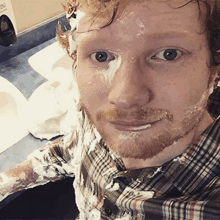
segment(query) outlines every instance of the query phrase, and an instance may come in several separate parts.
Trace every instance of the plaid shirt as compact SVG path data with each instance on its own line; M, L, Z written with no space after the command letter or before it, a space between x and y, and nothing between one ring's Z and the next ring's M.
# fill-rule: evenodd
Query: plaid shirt
M63 138L60 138L33 152L29 157L35 172L39 175L36 185L39 185L40 182L55 181L66 176L75 176L74 185L76 197L76 201L80 214L79 219L85 220L112 219L129 220L158 219L220 219L220 165L219 161L220 157L220 117L217 118L214 123L207 128L195 143L186 150L183 154L159 167L152 167L129 171L124 166L123 161L113 153L108 150L97 131L88 121L85 115L81 114L79 118L79 125L73 133Z

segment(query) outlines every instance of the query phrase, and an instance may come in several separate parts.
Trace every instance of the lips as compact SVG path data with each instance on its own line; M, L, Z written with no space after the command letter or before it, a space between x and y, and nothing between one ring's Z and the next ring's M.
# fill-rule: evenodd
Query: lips
M111 121L110 124L115 128L118 130L125 131L135 132L143 130L145 130L152 127L153 124L157 122L158 121L145 122L141 122L139 123L135 122L131 123L133 122L119 121Z

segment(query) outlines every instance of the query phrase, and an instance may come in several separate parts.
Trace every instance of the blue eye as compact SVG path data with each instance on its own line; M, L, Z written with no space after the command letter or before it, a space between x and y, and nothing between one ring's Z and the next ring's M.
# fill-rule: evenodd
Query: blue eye
M108 56L109 55L105 52L97 52L95 55L95 59L99 62L105 62L107 60Z
M104 62L112 60L116 59L115 58L115 57L109 53L104 51L100 51L95 53L94 52L91 56L91 58L93 61L100 62Z
M166 60L175 60L177 56L177 51L173 49L168 49L170 50L165 50L163 55Z
M175 60L181 55L183 54L178 50L176 49L166 49L162 51L152 57L152 59L157 59L157 58L167 61L171 61Z

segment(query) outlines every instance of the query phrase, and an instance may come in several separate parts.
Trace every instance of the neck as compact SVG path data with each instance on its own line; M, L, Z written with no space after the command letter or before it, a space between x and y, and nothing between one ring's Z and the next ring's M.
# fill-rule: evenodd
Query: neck
M128 170L139 169L147 167L151 167L160 166L178 156L184 152L202 133L213 121L213 120L210 116L206 110L204 114L204 115L198 126L194 129L188 134L183 137L173 144L164 149L164 150L157 155L151 158L145 159L126 158L122 158L123 161L125 166Z

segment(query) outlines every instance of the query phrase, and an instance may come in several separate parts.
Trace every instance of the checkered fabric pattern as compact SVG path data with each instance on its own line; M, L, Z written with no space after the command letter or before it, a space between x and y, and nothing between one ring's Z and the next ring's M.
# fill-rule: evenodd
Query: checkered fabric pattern
M78 219L86 220L111 219L133 220L156 219L178 220L183 219L220 219L220 145L220 117L215 120L213 124L208 127L194 144L190 146L183 154L159 167L153 167L128 171L125 167L121 159L108 149L97 132L88 121L85 115L81 116L78 129L68 136L49 143L29 156L29 158L32 162L35 172L43 179L55 181L66 176L75 176L74 185L77 205L80 212Z

